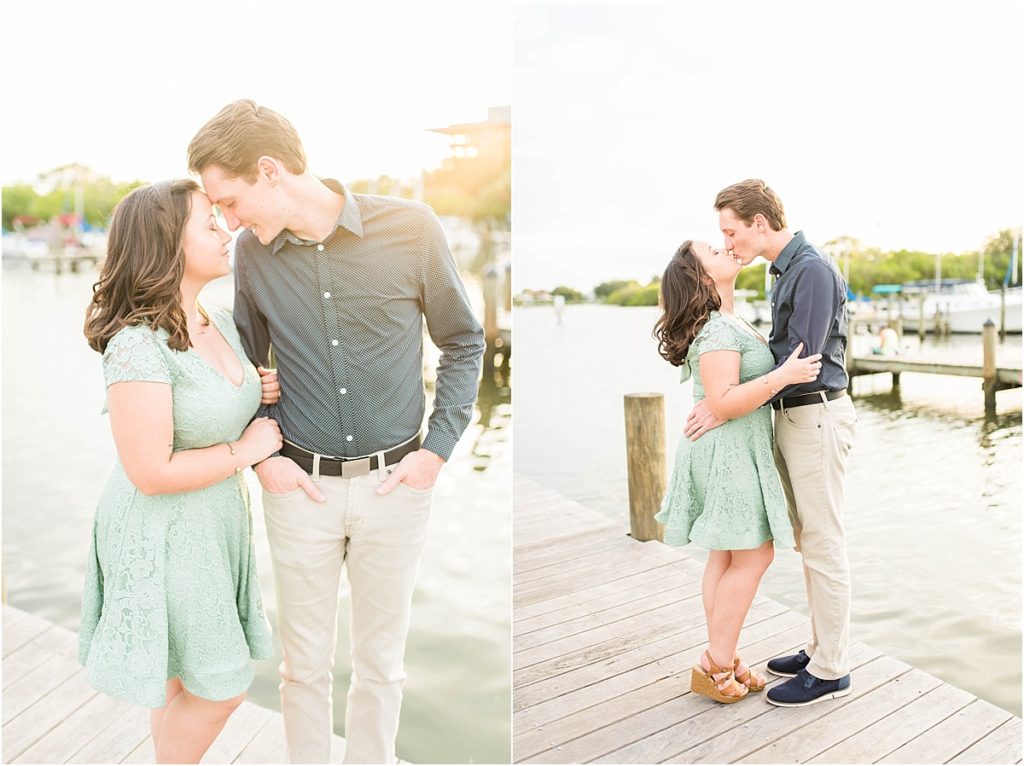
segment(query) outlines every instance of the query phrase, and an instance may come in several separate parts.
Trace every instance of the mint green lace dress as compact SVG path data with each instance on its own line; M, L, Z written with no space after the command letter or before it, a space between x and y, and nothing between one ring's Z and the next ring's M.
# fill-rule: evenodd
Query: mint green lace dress
M202 490L146 497L132 485L118 459L96 510L84 589L79 654L90 684L103 693L143 706L163 707L168 678L179 677L187 691L206 699L223 701L247 690L254 675L252 660L271 656L272 643L258 587L247 487L240 473ZM230 313L219 308L209 312L211 320L241 360L245 377L238 388L191 350L179 353L166 346L167 333L138 326L121 329L110 341L102 358L106 385L124 381L147 381L171 384L173 396L174 450L186 450L238 439L259 405L262 390L257 372L245 356Z
M694 442L683 436L678 445L672 477L657 520L665 526L664 541L672 545L684 545L691 541L712 550L738 550L755 548L772 539L778 548L793 548L795 543L774 459L771 408L765 405L751 413L727 422L703 435ZM739 382L744 383L770 371L775 364L768 346L738 324L740 320L713 311L691 345L683 369L683 381L692 373L695 401L705 398L698 362L700 355L711 351L732 350L741 353Z

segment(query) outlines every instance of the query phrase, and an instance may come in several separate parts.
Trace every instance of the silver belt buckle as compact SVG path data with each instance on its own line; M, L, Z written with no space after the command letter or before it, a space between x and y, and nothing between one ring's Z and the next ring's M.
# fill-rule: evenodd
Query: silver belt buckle
M367 457L356 460L349 460L342 462L341 469L341 478L348 479L369 474L370 470L371 458Z

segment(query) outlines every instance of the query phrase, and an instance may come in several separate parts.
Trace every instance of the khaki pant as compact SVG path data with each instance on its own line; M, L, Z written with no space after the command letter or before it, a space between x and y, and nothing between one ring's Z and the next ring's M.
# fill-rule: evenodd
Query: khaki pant
M843 524L844 484L847 460L855 438L856 413L849 395L832 401L781 410L775 413L775 457L786 499L798 551L802 554L806 592L811 620L811 637L805 650L811 660L807 671L819 678L832 681L849 673L848 651L851 595L851 581Z
M350 479L322 476L317 484L328 500L324 503L313 502L302 489L284 495L262 494L277 597L279 633L283 651L280 692L289 757L292 763L329 763L333 727L332 672L336 642L340 576L344 563L351 590L350 619L352 673L345 718L346 763L393 763L404 679L403 659L416 573L427 531L432 490L415 490L400 483L385 497L374 493L383 476L376 471Z

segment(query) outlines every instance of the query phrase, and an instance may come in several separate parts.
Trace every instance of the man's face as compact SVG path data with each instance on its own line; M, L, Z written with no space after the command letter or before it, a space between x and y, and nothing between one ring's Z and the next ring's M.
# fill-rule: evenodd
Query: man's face
M251 184L241 177L231 176L218 166L211 166L201 171L201 181L211 201L219 207L230 230L234 231L241 227L251 229L262 245L269 245L287 225L285 208L279 186L273 186L262 172L258 173L255 183Z
M750 264L757 256L762 255L766 244L766 239L763 233L759 232L755 222L748 226L735 213L732 208L726 207L719 212L719 223L724 239L724 247L745 266Z

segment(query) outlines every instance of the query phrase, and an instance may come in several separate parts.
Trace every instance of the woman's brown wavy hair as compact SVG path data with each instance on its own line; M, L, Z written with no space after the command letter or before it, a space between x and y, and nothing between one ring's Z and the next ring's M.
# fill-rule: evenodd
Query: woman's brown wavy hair
M653 335L659 340L658 348L660 355L674 366L682 366L692 341L708 319L711 311L720 309L721 301L712 281L693 250L693 241L687 240L678 249L666 268L662 277L660 291L660 305L663 311L655 326Z
M117 204L109 229L107 251L98 282L93 285L93 297L86 311L84 333L91 348L103 354L112 337L125 326L144 325L154 330L162 328L169 332L168 346L181 352L190 347L185 314L180 304L180 287L184 271L183 241L185 228L191 211L191 194L200 189L193 180L179 179L134 189Z

